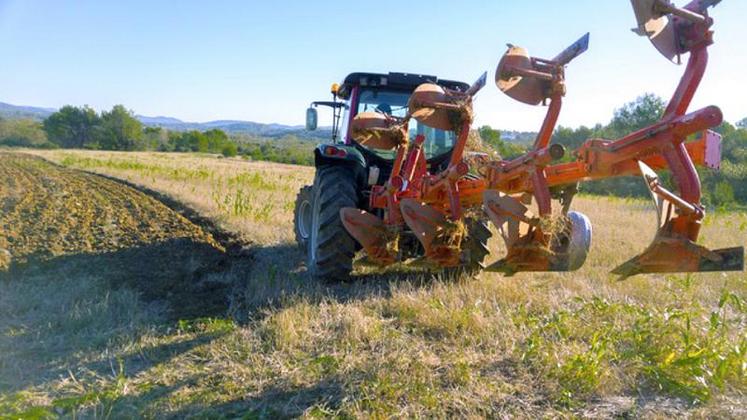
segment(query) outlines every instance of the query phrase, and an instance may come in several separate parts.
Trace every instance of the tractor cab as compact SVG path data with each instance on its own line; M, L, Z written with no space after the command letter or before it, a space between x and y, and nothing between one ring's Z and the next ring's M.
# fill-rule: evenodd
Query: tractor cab
M311 131L317 128L318 118L317 107L330 107L333 112L331 142L318 145L314 151L316 171L313 184L302 187L297 197L294 213L296 242L306 251L308 271L316 278L344 279L351 273L355 254L362 246L347 232L340 215L343 210L363 212L373 218L380 218L385 212L376 200L382 197L382 191L392 189L391 176L397 166L402 167L407 144L418 149L418 158L413 163L415 169L424 160L424 169L431 173L440 173L454 164L450 161L462 156L465 141L463 127L460 136L440 119L445 115L460 114L457 109L441 110L440 106L454 106L448 101L456 97L470 99L484 84L484 76L473 86L460 82L440 79L434 76L399 73L352 73L340 84L332 84L332 100L313 102L306 112L306 130ZM423 252L417 238L410 234L397 243L402 255L417 256ZM402 129L380 131L396 120L406 121ZM485 246L481 243L471 254L477 260L485 256ZM361 129L365 126L372 129L373 134L365 139L361 135ZM481 240L490 236L489 230L484 230L472 236ZM428 99L436 98L439 106L427 108ZM411 102L420 94L420 102ZM486 227L482 222L475 226Z
M374 165L382 170L381 182L385 179L386 171L395 157L395 151L365 146L353 140L351 122L356 115L366 112L377 113L396 118L404 118L408 113L408 102L411 95L416 88L424 83L433 83L450 90L465 92L470 86L465 83L448 80L441 80L434 76L399 73L378 74L374 73L350 73L340 85L336 84L332 85L332 101L323 101L313 102L307 111L306 130L315 130L317 123L316 107L323 106L333 108L332 144L322 145L317 149L316 158L317 165L327 163L332 159L347 159L360 160L364 167ZM439 166L440 162L447 161L456 141L456 132L429 127L412 120L408 127L407 140L411 142L419 135L423 135L425 139L423 149L430 165Z

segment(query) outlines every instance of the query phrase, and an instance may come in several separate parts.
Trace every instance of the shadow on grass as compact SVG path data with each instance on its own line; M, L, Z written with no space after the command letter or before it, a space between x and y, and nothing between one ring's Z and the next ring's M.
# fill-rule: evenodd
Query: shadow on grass
M206 243L195 241L189 238L177 238L153 244L119 250L114 252L77 254L58 257L45 261L35 261L12 267L7 271L0 273L0 281L22 284L29 281L48 282L52 284L61 280L74 278L87 279L93 278L106 282L110 290L129 288L136 292L147 302L167 304L168 319L177 319L224 315L228 307L230 290L242 272L248 272L251 266L251 257L230 255Z
M152 348L137 343L143 334L154 336L173 334L179 325L190 325L193 320L226 316L230 309L233 291L250 268L252 259L249 255L230 255L210 245L187 238L178 238L162 242L107 253L70 255L11 267L8 271L0 273L0 392L16 391L70 374L70 371L88 370L105 375L113 375L112 358L122 358L129 376L211 341L221 334L211 332L199 334L197 339L180 340ZM130 354L125 348L132 345L139 350Z
M381 274L358 275L345 283L324 282L310 279L303 267L303 255L295 246L285 245L252 248L251 252L235 254L226 253L210 245L183 238L109 253L72 255L14 266L0 277L0 336L0 393L10 394L38 386L53 386L61 381L80 381L90 387L103 377L112 382L120 373L131 378L216 340L233 329L191 329L191 325L207 318L232 318L224 322L250 323L270 313L272 309L301 300L313 302L331 301L346 302L389 296L395 286L428 287L433 281L425 274L394 270ZM336 407L343 392L338 381L327 379L305 388L289 385L266 390L256 396L215 406L188 403L181 413L252 413L261 417L296 415L313 406ZM122 395L110 402L116 409L135 415L154 408L184 387L190 387L189 379L167 384L154 383L145 391L131 395ZM100 391L89 391L69 398L69 405L83 404L91 393L102 399ZM200 372L192 381L207 380ZM185 335L179 331L186 325Z
M217 404L206 404L198 402L186 405L174 413L170 413L169 417L176 418L196 417L201 418L235 418L258 419L293 418L299 417L312 407L320 407L318 412L311 411L312 416L322 417L329 416L328 409L330 413L340 408L345 393L342 378L333 376L312 384L302 386L287 384L277 385L267 388L258 394Z
M283 244L274 246L258 247L253 250L254 261L251 272L246 281L243 295L240 301L243 307L241 311L248 319L257 320L268 309L277 308L287 302L300 299L313 302L334 301L343 303L363 300L373 297L389 297L394 289L401 286L405 287L426 288L432 286L437 280L445 278L436 274L419 271L404 267L396 267L385 270L375 270L362 274L356 273L346 282L320 280L311 278L306 271L303 252L293 244Z

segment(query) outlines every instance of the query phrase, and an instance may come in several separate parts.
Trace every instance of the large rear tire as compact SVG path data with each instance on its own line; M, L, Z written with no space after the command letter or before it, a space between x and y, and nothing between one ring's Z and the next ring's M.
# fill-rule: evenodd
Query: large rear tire
M335 281L344 281L348 279L353 267L353 261L356 250L356 243L343 226L340 214L342 208L351 207L356 208L358 203L358 194L356 186L355 176L351 170L343 166L328 166L318 168L313 189L311 228L308 240L307 263L308 270L312 277L320 280Z

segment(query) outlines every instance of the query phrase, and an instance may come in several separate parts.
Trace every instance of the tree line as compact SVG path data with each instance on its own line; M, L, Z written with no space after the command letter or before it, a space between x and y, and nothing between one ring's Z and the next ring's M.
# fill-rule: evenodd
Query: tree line
M725 122L714 130L723 136L722 143L722 165L720 171L698 168L702 183L703 197L705 204L713 206L731 206L735 204L747 205L747 117L735 125ZM555 130L551 142L563 145L569 152L563 160L569 161L575 158L572 152L582 145L586 140L595 138L612 140L621 138L633 132L658 122L666 109L666 102L661 98L652 94L645 94L615 110L612 120L607 125L599 124L593 127L582 127L572 128L560 126ZM620 177L581 183L580 192L598 195L610 195L624 197L647 197L649 193L643 181L638 177ZM510 159L526 152L525 147L502 139L500 131L484 126L477 129L484 143L492 147L504 158ZM665 182L670 183L669 175L665 173L661 176Z
M717 171L705 168L697 168L701 179L704 203L711 206L730 206L737 203L747 205L747 117L735 125L724 122L714 130L722 135L722 155L721 170ZM616 110L611 121L606 125L599 124L593 127L580 127L576 128L560 127L556 129L552 142L564 145L569 150L575 150L586 140L591 138L618 139L659 121L666 108L666 102L661 98L652 94L645 94ZM644 182L637 177L622 177L589 182L581 185L581 191L589 193L630 197L645 197L649 194ZM662 179L672 187L668 174L664 172ZM572 155L565 159L573 159Z
M29 147L102 149L107 150L140 150L218 153L228 156L242 155L252 159L313 166L313 143L290 136L278 139L262 139L236 133L231 137L219 129L204 131L171 131L156 127L143 126L123 105L117 105L110 110L98 113L88 107L65 106L41 122L21 119L0 120L0 145ZM747 205L747 117L735 125L725 122L716 129L722 136L722 167L720 171L699 168L703 187L704 201L711 206ZM657 122L663 114L666 104L663 99L651 94L646 94L616 110L610 123L572 128L560 126L554 132L552 142L561 144L571 152L589 138L616 139ZM628 197L646 197L649 191L638 177L624 177L582 183L581 192ZM484 143L494 149L504 158L516 157L526 151L525 146L502 139L500 131L484 125L477 130ZM572 153L567 153L566 160L574 159ZM667 182L667 173L661 177Z
M67 148L105 150L219 153L228 156L241 155L251 159L312 166L314 161L313 150L316 143L291 135L275 139L259 138L244 134L228 134L221 129L181 131L172 131L157 127L144 126L131 112L121 105L114 106L111 110L99 113L87 106L78 107L67 105L40 122L32 119L0 119L0 146L7 146L41 148Z
M134 114L121 105L116 105L110 110L99 113L87 106L79 107L67 105L40 122L26 119L16 120L0 120L0 145L45 148L65 148L134 151L164 151L220 153L226 156L237 156L238 147L223 130L215 129L204 131L169 131L159 127L147 127L135 118Z

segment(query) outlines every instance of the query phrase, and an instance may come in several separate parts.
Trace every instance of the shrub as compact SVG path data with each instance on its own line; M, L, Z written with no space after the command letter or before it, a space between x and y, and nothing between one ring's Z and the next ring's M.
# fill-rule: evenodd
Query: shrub
M235 157L238 153L238 149L236 145L236 144L230 142L225 144L224 144L223 148L222 146L221 154L226 157Z

